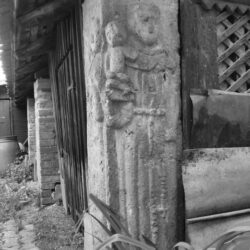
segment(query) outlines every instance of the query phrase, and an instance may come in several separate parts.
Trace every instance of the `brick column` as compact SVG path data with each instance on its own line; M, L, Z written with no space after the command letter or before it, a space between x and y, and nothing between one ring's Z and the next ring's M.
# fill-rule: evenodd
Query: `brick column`
M51 195L52 192L55 187L55 184L60 182L60 177L58 172L59 168L57 150L56 143L55 124L55 120L53 114L53 110L51 90L50 81L49 79L39 79L34 83L35 106L35 112L36 134L36 142L37 174L38 181L41 189L41 204L44 205L49 204L53 202Z
M36 155L36 139L35 134L36 136L35 125L35 100L30 98L28 99L27 100L27 111L28 129L28 152L29 156L28 160L28 164L31 165L33 164L34 168L34 180L37 180L37 174Z

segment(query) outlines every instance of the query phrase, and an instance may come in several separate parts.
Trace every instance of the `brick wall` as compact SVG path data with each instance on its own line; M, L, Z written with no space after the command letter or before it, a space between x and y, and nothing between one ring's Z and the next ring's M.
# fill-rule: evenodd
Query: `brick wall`
M35 82L34 86L35 104L35 113L36 135L36 147L37 169L37 175L38 181L40 185L41 191L41 201L42 205L49 204L53 202L51 195L52 192L55 187L55 184L60 182L60 177L58 172L59 168L57 150L56 142L55 125L55 121L53 113L52 97L51 92L50 81L47 79L40 79Z

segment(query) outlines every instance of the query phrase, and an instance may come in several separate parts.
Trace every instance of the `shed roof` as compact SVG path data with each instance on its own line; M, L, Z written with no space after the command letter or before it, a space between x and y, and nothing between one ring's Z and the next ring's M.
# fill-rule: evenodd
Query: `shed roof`
M71 9L70 7L81 0L14 0L12 17L14 29L13 28L12 45L13 60L12 65L13 70L12 73L12 80L9 84L9 88L14 90L12 92L15 98L17 104L21 105L26 103L26 98L33 96L33 84L36 78L43 77L47 77L49 73L48 66L48 54L53 48L55 39L54 34L56 23L67 15ZM12 0L4 0L7 2Z
M13 19L13 1L7 0L1 0L0 3L0 46L1 54L0 56L3 63L3 68L9 88L9 91L12 96L13 92L13 87L12 89L13 77L12 70L13 66L11 41L12 41L13 27L12 23Z

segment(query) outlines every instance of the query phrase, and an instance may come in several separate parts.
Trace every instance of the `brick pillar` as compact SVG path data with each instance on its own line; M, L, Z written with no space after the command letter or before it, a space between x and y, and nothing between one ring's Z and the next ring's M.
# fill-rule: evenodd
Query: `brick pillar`
M37 175L38 181L40 185L41 191L41 204L44 205L49 204L53 202L51 195L52 192L55 187L55 184L60 182L60 177L58 172L59 168L57 150L56 143L55 124L55 120L53 114L53 110L51 90L50 81L49 79L39 79L34 83L35 107L35 112L36 134L36 145L37 171Z
M28 164L34 166L34 180L37 180L37 174L36 155L36 139L35 134L36 136L35 125L35 100L30 98L28 99L27 100L27 111L28 129L28 152L29 156L28 160Z

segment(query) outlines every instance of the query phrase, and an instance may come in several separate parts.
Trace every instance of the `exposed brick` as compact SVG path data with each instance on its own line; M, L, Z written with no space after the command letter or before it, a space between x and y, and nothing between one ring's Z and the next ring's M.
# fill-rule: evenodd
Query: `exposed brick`
M56 147L56 139L48 139L44 140L40 139L40 145L41 149L42 147L45 148L45 151L47 147Z
M52 198L53 197L48 197L50 198L41 198L41 204L43 205L47 205L55 203L54 202Z
M48 124L49 123L54 124L55 121L54 117L38 117L38 122L40 123ZM40 124L42 125L44 124Z
M36 105L38 109L48 109L53 107L53 106L52 102L49 102L45 100L44 102L40 102L36 104L38 105Z
M53 202L51 198L51 189L54 189L55 183L60 182L60 177L58 172L59 168L57 148L56 143L55 124L55 120L53 114L53 110L52 99L49 80L43 79L38 79L34 86L35 106L35 114L36 136L37 166L38 178L39 184L42 190L42 204L49 204Z
M41 197L43 198L47 197L51 197L51 193L52 193L51 189L42 189L41 192Z
M39 136L42 140L47 139L55 138L56 134L54 130L46 132L41 132L40 131Z
M39 111L38 109L38 114L40 117L45 116L43 117L52 116L53 118L53 110L49 109L40 109Z

